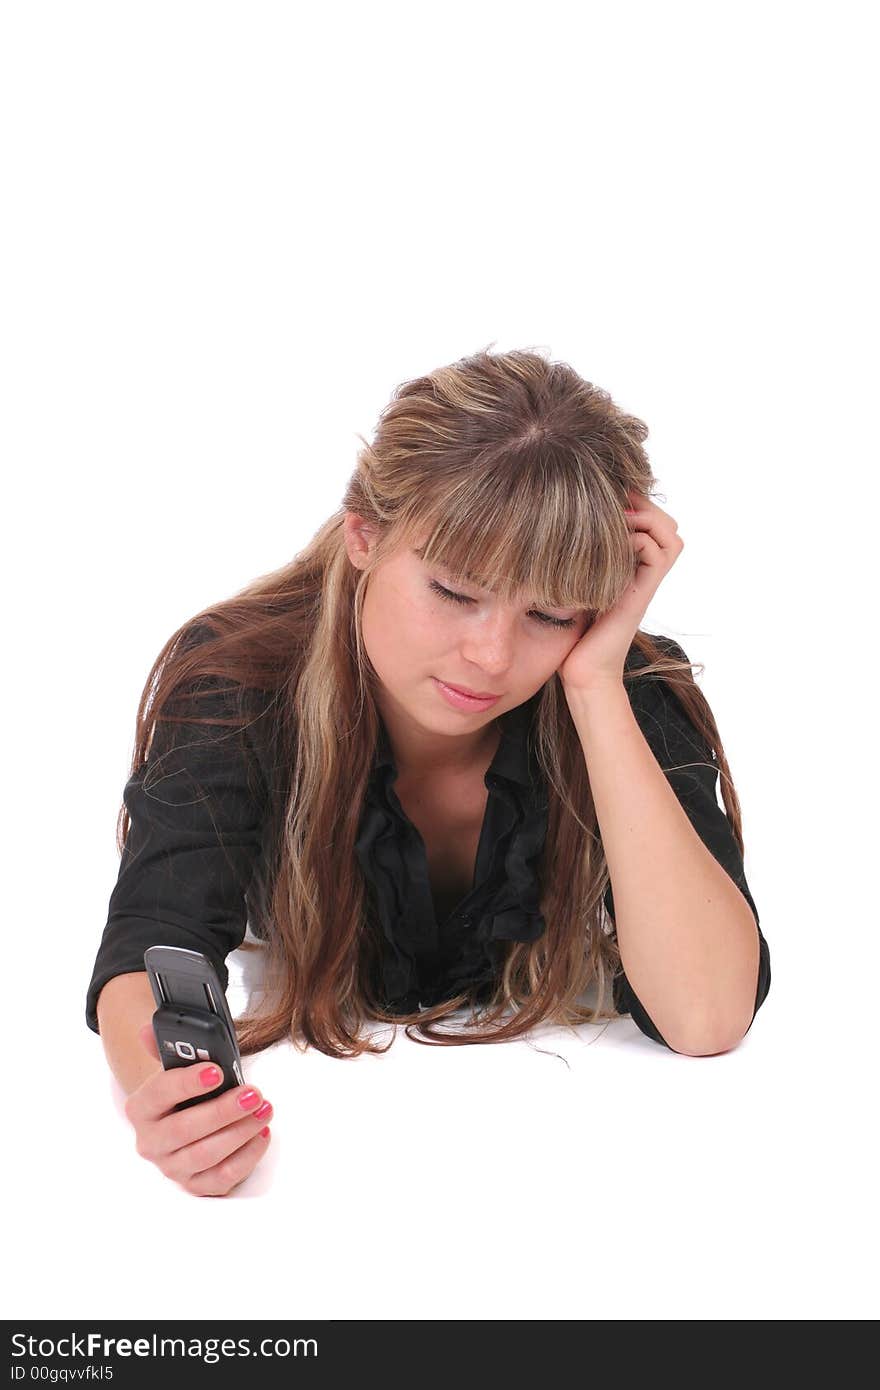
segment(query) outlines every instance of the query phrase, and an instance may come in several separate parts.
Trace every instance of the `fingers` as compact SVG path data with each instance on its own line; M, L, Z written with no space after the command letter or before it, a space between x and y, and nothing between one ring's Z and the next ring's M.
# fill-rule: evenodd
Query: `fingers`
M236 1086L211 1100L210 1095L217 1090L219 1069L209 1064L197 1063L193 1065L154 1072L127 1100L124 1108L127 1116L139 1133L161 1125L161 1141L154 1141L155 1153L169 1151L200 1138L205 1134L259 1110L262 1103L261 1093L252 1086ZM202 1095L209 1097L199 1104L176 1110L178 1103Z
M271 1105L254 1086L238 1087L180 1111L174 1108L179 1101L217 1087L216 1079L202 1080L209 1069L203 1062L191 1066L161 1071L148 1078L126 1101L125 1111L136 1132L136 1149L139 1155L156 1164L162 1172L197 1195L222 1195L248 1175L264 1152L270 1136L266 1123L274 1117Z
M663 551L670 552L676 557L684 547L684 542L678 534L678 525L674 518L664 512L654 504L636 508L626 514L628 522L634 529L633 539L637 549L644 549L646 537L652 541Z
M211 1098L220 1083L219 1070L206 1062L154 1072L126 1099L124 1110L136 1133L137 1154L155 1163L163 1173L177 1181L195 1195L223 1195L249 1175L266 1150L270 1134L266 1124L273 1116L272 1107L254 1086L239 1086ZM204 1096L204 1100L179 1111L180 1102ZM147 1042L145 1030L141 1030L142 1041Z
M165 1116L155 1127L157 1134L147 1134L147 1143L153 1143L153 1159L165 1158L175 1171L198 1172L217 1163L246 1139L258 1132L273 1118L273 1109L256 1088L250 1086L231 1090L215 1100Z
M169 1154L165 1154L158 1165L166 1175L186 1185L200 1179L191 1190L205 1191L224 1190L247 1174L265 1149L271 1133L265 1122L273 1117L271 1111L259 1119L252 1117L241 1119Z
M154 1121L171 1111L182 1101L209 1094L216 1090L222 1079L218 1068L213 1064L198 1062L191 1065L163 1070L154 1074L140 1087L129 1096L125 1108L128 1117L136 1127L144 1122ZM198 1112L203 1106L193 1106L192 1113Z
M246 1179L265 1153L270 1135L268 1130L265 1136L258 1134L219 1163L209 1169L197 1172L182 1181L182 1185L188 1192L198 1196L223 1196Z

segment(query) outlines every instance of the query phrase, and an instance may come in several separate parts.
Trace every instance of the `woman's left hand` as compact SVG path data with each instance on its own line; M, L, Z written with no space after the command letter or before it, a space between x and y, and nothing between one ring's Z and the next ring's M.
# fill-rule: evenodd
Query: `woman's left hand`
M642 494L632 490L628 494L635 510L626 514L633 527L632 542L640 561L632 583L613 607L597 617L557 670L567 694L592 688L597 685L622 683L626 657L653 595L678 558L684 545L678 534L677 521Z

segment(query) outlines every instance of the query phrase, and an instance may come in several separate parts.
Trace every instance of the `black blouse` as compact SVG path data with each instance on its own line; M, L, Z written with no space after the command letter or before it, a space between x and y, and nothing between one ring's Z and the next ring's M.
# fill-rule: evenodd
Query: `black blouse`
M243 741L226 730L158 724L146 765L127 781L123 794L131 824L86 997L86 1025L98 1033L96 1006L101 987L116 974L144 969L143 952L154 943L201 949L213 964L224 987L229 983L225 957L243 942L249 921L255 934L264 937L266 892L286 794L285 780L273 757L270 722L264 716L248 724ZM478 1001L487 999L508 940L532 941L545 931L536 863L546 840L548 814L547 788L528 737L540 693L499 717L501 739L485 778L488 796L471 889L449 914L439 913L431 890L425 844L395 795L396 764L383 720L354 849L367 883L367 907L382 940L380 989L388 1012L404 1015L473 988ZM760 943L760 968L753 1018L770 987L770 957L729 822L716 796L718 767L665 683L650 678L626 686L638 724L698 834L740 889L753 912ZM630 1014L642 1032L660 1044L667 1045L621 970L613 981L614 1009ZM228 692L207 698L199 711L219 718L230 715ZM659 640L675 657L687 659L678 645L665 636ZM603 901L614 926L613 892L609 883ZM627 670L645 661L633 646L627 660Z

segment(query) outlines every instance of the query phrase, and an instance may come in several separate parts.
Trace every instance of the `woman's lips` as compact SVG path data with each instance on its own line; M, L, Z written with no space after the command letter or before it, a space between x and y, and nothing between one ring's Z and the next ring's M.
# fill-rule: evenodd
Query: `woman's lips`
M457 688L453 687L437 678L433 678L436 683L441 694L448 703L461 710L481 711L490 707L500 699L500 695L486 698L475 698L460 692Z
M495 699L500 698L499 694L492 692L477 692L465 687L460 686L456 683L452 683L444 681L445 685L461 694L468 696L475 699Z

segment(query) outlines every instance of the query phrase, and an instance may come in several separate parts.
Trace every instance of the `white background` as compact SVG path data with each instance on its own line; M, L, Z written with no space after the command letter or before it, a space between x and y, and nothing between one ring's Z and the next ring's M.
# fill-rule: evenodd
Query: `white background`
M5 1235L9 1317L862 1319L876 1317L876 1160L868 1130L876 1099L877 909L875 831L877 452L876 62L867 3L468 3L310 6L114 2L5 5L0 22L5 639L6 1049ZM430 1049L400 1037L386 1056L345 1062L280 1046L245 1063L276 1109L269 1152L250 1180L226 1200L193 1199L138 1155L98 1038L84 1023L85 994L118 867L114 831L144 679L162 643L186 618L288 560L339 503L357 451L397 383L488 345L536 348L570 364L650 425L649 458L686 547L642 624L683 644L718 720L743 808L747 875L771 950L772 990L741 1047L717 1058L684 1058L653 1043L630 1021L502 1046ZM242 1008L239 960L230 956L232 1012Z

